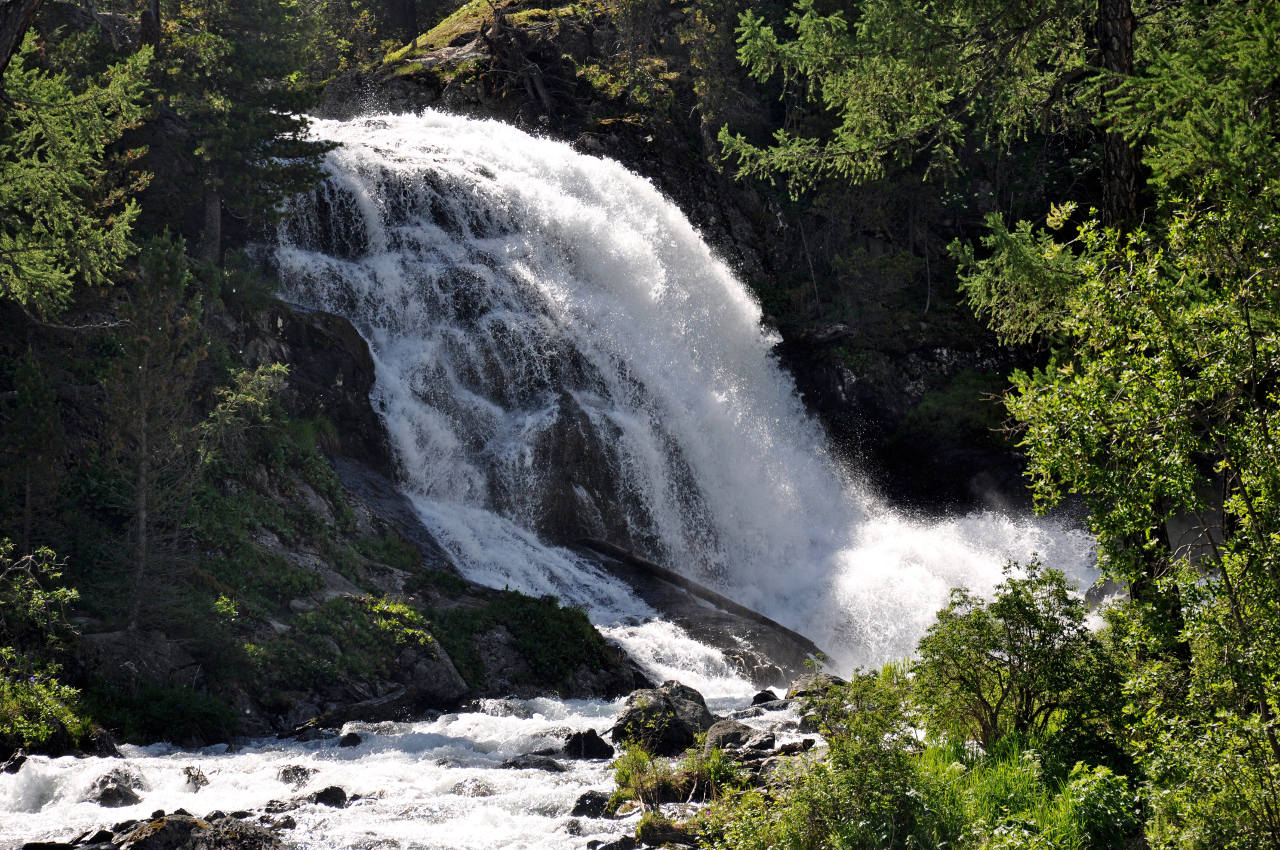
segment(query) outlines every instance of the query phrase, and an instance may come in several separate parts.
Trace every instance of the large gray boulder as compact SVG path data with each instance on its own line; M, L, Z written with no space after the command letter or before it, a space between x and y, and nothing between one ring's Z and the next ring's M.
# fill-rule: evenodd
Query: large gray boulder
M676 756L695 744L696 735L709 730L716 720L707 708L704 698L695 690L676 681L668 681L658 688L636 690L629 695L625 706L612 730L613 741L618 744L639 743L654 755Z

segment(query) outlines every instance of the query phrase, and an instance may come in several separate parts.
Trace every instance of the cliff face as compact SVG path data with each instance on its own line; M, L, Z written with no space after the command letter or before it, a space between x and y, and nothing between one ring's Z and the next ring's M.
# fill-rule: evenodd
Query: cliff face
M737 14L728 3L713 24L702 11L705 3L633 3L620 13L592 3L558 7L534 0L467 4L424 35L387 57L381 65L346 75L330 83L320 112L328 117L429 108L498 119L572 143L579 151L611 157L648 178L673 199L760 298L768 321L783 337L777 351L809 407L822 420L836 447L893 501L927 509L1023 504L1019 457L998 430L1003 414L994 397L1004 390L1003 376L1027 355L1000 349L960 302L944 245L963 224L952 209L941 209L913 172L858 189L822 189L798 202L769 184L732 180L722 165L716 135L721 124L760 138L778 118L777 93L745 77L734 60L727 21ZM992 203L979 179L970 215L978 215Z

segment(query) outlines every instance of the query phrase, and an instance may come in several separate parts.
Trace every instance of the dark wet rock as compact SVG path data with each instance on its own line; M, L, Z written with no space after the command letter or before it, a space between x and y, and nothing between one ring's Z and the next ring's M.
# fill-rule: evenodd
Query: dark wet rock
M499 717L513 717L521 719L530 719L533 715L533 709L523 700L503 698L505 699L482 699L473 701L469 706L469 710L490 716Z
M483 797L492 796L496 790L487 782L477 777L470 777L455 784L452 789L453 794L465 797Z
M289 801L271 800L263 807L263 811L268 814L280 814L297 808L299 804L293 801Z
M55 842L29 842L21 845L21 850L73 850L75 845L67 843Z
M322 728L316 720L312 719L286 732L280 734L279 738L293 738L299 742L306 742L337 737L337 733L331 729Z
M605 816L610 795L602 791L596 790L588 790L579 797L570 813L571 817L601 818Z
M669 681L655 689L643 689L632 692L611 733L615 743L637 742L652 753L665 756L677 755L694 744L697 735L710 729L715 720L708 710L702 695L693 689L674 681Z
M752 705L757 706L761 704L776 701L778 698L776 694L771 690L765 689L754 695L752 699Z
M194 831L188 843L182 850L275 850L286 846L271 831L259 825L228 818L224 818L210 824L208 828Z
M296 790L303 785L316 773L315 769L301 765L291 764L281 768L277 774L277 780L286 784L292 785Z
M309 800L314 803L335 808L342 808L346 806L348 801L346 792L340 786L329 786L309 796Z
M341 736L338 742L338 746L343 748L356 747L360 745L363 741L360 735L354 732L349 732Z
M23 749L17 749L13 755L0 766L0 772L8 774L17 774L29 758Z
M164 809L159 809L151 812L150 818L154 820L163 818L167 815Z
M717 748L722 750L742 747L755 734L755 730L751 727L732 719L726 719L715 722L707 731L703 750L707 752Z
M90 845L108 843L112 840L113 834L110 830L104 829L99 829L91 833L87 833L76 840L76 844Z
M819 697L825 694L833 688L845 685L846 681L828 673L817 672L803 675L793 681L786 694L786 699L792 699L804 697Z
M82 744L83 751L87 755L105 758L122 758L115 741L111 734L105 729L98 727L93 730Z
M625 835L615 840L607 843L602 843L598 841L590 841L587 845L588 850L637 850L641 845L634 837Z
M565 772L569 769L558 761L550 757L531 754L524 754L504 761L500 766L507 769L532 769L550 772Z
M202 788L209 785L209 780L200 768L193 766L187 766L182 769L186 780L186 787L194 793L199 791Z
M743 744L744 748L751 750L771 750L775 746L776 738L774 734L770 732L756 732Z
M565 740L563 751L566 757L577 759L605 759L614 757L615 750L608 742L604 741L594 729L588 729L583 731L576 731L568 735Z
M285 815L271 821L269 825L271 829L278 830L294 829L297 825L296 819L289 815Z
M104 807L115 808L134 805L142 801L137 791L145 788L145 784L140 774L130 768L121 767L112 770L96 779L83 799L88 802L92 802Z
M187 848L193 831L208 829L208 824L194 818L178 816L166 817L162 814L142 823L129 832L121 839L117 839L118 843L129 850L178 850Z
M763 702L753 707L764 711L782 711L788 709L794 702L788 699L781 699L770 702Z
M226 817L231 819L242 820L252 817L252 812L245 810L237 810L228 814Z
M810 738L805 738L800 741L785 744L778 748L779 754L786 755L792 755L808 751L813 748L816 739Z

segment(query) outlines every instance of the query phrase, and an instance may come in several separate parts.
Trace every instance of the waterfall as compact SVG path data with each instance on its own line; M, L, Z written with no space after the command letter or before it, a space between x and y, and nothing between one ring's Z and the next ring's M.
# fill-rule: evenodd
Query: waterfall
M675 206L648 182L617 164L495 122L429 113L313 123L314 136L341 144L327 156L328 181L297 204L273 251L287 300L348 317L370 343L377 374L373 402L386 424L406 490L427 524L470 577L488 584L556 595L591 607L598 622L625 615L626 598L559 544L584 536L606 537L702 582L816 640L842 668L907 655L954 584L990 590L1007 558L1027 559L1032 553L1088 581L1093 553L1087 535L1045 522L983 513L932 524L912 521L887 509L829 455L821 428L805 413L792 382L771 353L777 337L762 327L760 306Z

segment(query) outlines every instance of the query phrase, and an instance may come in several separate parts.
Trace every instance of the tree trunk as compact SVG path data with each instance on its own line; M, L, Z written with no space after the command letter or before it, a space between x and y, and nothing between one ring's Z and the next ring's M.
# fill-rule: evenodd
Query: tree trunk
M1103 189L1103 214L1109 224L1123 225L1137 221L1139 209L1140 163L1140 151L1113 128L1107 128L1104 134L1102 171ZM1097 34L1102 68L1116 75L1131 76L1133 72L1133 38L1135 23L1130 0L1099 0ZM1103 114L1107 111L1104 92Z
M13 55L21 45L25 33L42 0L0 0L0 75L2 75Z
M201 259L216 265L220 264L221 256L221 197L220 190L211 182L205 185L204 206L204 228L200 251Z

